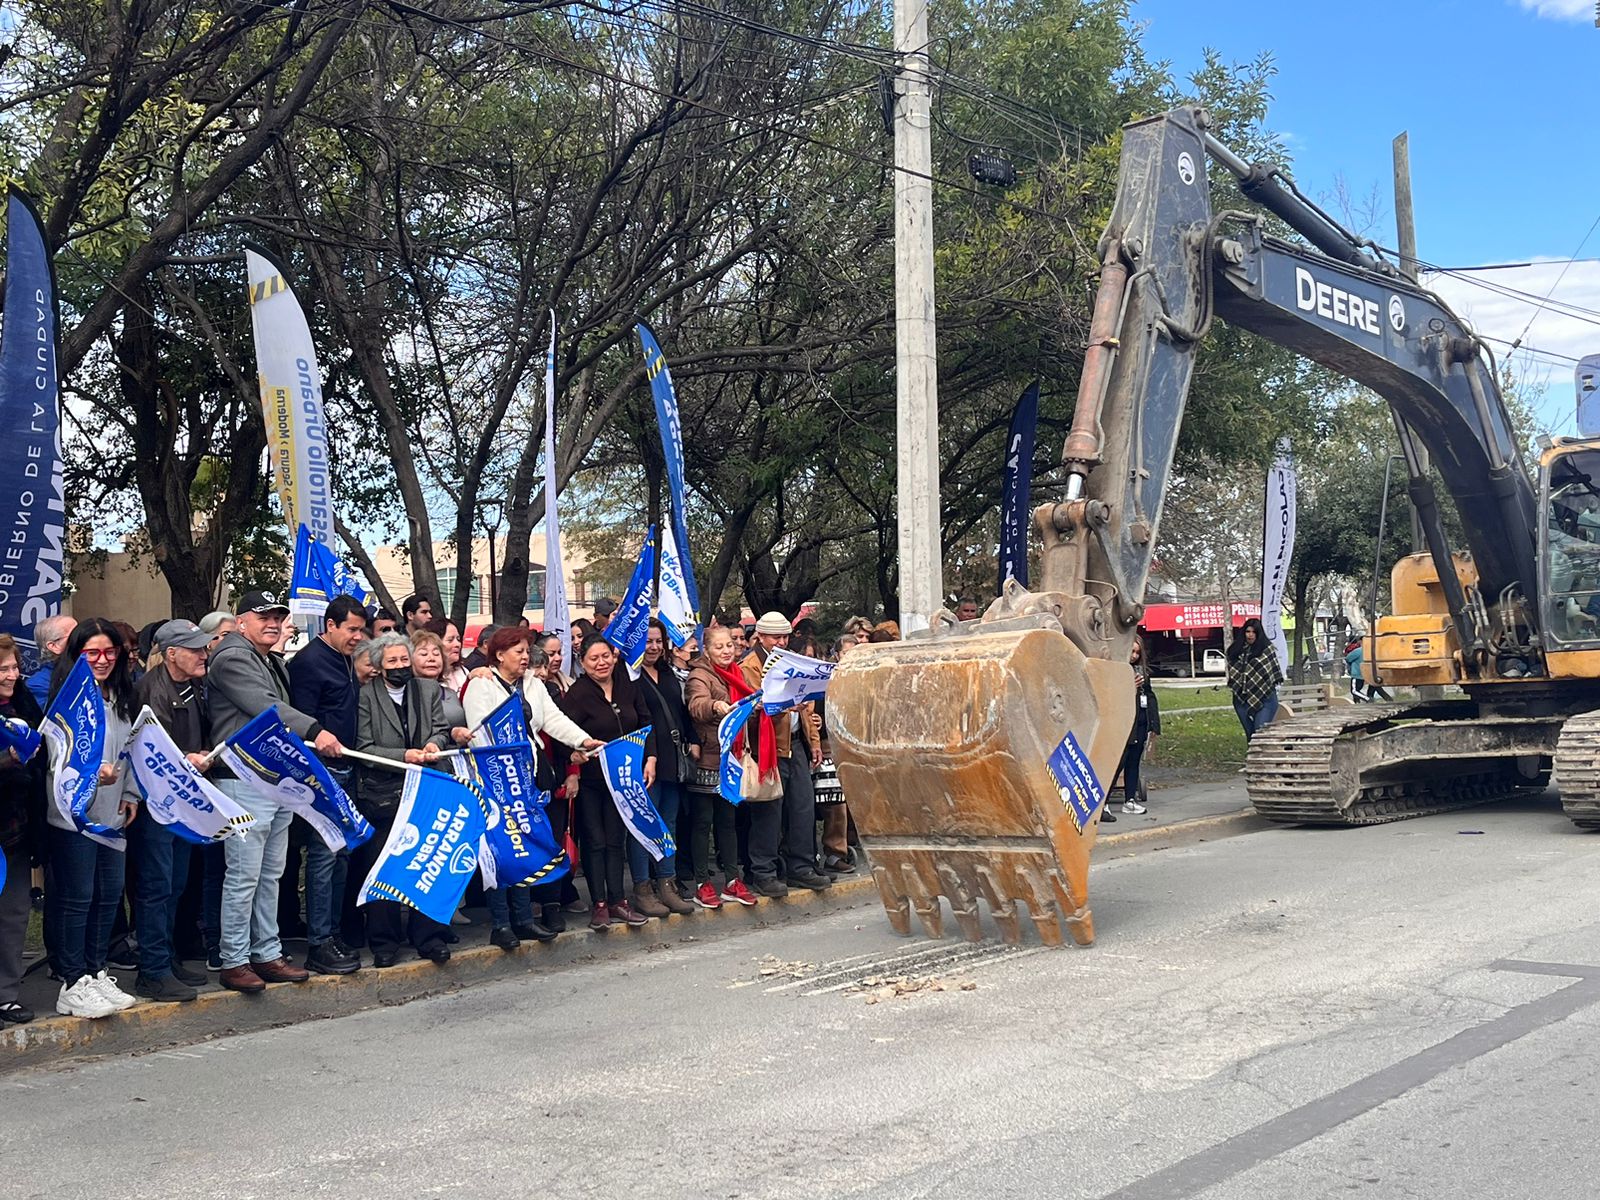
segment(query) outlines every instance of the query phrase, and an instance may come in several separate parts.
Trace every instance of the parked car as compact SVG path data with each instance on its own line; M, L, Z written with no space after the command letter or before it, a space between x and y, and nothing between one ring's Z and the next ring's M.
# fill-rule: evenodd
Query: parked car
M1227 667L1226 655L1222 650L1213 648L1204 650L1201 668L1202 674L1225 674Z

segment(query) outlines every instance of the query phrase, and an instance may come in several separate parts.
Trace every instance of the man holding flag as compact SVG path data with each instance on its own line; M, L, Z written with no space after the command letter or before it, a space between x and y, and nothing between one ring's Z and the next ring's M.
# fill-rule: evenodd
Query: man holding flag
M207 982L205 974L184 968L175 951L174 930L177 906L189 874L191 843L155 819L133 823L128 830L129 848L135 867L134 921L139 947L135 994L150 1000L193 1001L199 987ZM196 769L206 770L209 730L200 689L206 673L210 636L191 621L176 619L164 623L154 632L154 646L162 652L162 664L144 674L135 689L135 703L149 710Z
M762 862L758 860L756 839L752 836L751 852L752 868L757 875L775 874L789 885L821 891L831 886L831 879L817 867L815 802L810 771L821 763L821 750L811 718L813 705L807 703L764 720L759 712L751 722L747 736L753 749L759 756L762 738L770 735L782 783L782 856L771 853L778 847L760 846ZM751 689L761 691L767 658L785 642L791 631L790 622L775 610L760 617L756 625L757 646L740 662L744 678ZM802 744L800 754L795 755L793 744L797 733Z
M221 985L234 990L259 993L268 982L304 982L310 973L286 960L278 933L277 910L279 883L285 863L292 812L234 778L219 780L218 787L255 817L256 827L247 837L228 839L221 911ZM281 656L273 653L289 610L272 591L253 591L242 599L235 631L225 636L211 655L206 694L215 740L224 741L275 705L284 724L323 757L340 757L344 748L336 735L289 703L289 677Z

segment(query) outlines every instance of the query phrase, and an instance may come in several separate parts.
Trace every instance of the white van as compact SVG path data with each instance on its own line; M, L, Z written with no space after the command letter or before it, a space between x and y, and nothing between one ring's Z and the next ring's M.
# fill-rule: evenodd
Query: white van
M1212 648L1204 650L1201 670L1203 674L1226 674L1227 665L1225 653L1219 649Z

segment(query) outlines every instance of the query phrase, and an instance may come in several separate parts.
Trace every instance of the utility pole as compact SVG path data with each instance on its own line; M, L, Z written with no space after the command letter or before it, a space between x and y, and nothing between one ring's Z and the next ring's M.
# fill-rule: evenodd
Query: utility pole
M894 121L895 205L898 578L902 635L928 628L943 599L935 313L931 133L931 75L928 54L928 0L894 0L894 46L897 56Z
M1418 277L1417 249L1409 161L1409 132L1401 132L1392 142L1395 216L1402 274L1414 283ZM1411 546L1414 553L1426 552L1427 548L1418 511L1411 505ZM1420 470L1425 476L1431 467L1427 449L1411 437ZM1408 430L1403 430L1402 437L1410 436Z

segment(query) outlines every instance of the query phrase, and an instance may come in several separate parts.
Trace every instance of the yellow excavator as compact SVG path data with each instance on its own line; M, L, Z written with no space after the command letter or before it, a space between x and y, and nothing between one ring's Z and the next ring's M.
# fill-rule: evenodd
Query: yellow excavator
M1246 162L1208 132L1204 110L1188 106L1124 127L1118 195L1098 252L1102 264L1074 417L1064 448L1065 496L1034 511L1042 546L1040 590L1011 585L977 622L940 612L927 632L848 655L829 686L830 735L842 782L893 928L909 934L912 909L930 937L942 934L943 896L968 938L979 938L982 900L1009 942L1021 938L1021 903L1044 944L1093 941L1087 867L1105 797L1134 716L1134 678L1126 659L1137 628L1197 348L1216 316L1299 353L1379 393L1390 403L1427 551L1400 559L1392 571L1392 610L1366 638L1364 673L1389 685L1451 685L1452 698L1347 707L1278 721L1254 737L1245 760L1248 795L1259 814L1286 824L1366 825L1459 807L1546 785L1553 766L1565 809L1580 826L1600 827L1600 441L1556 440L1543 450L1536 476L1525 468L1488 348L1448 306L1302 196L1279 170ZM1231 172L1244 196L1297 232L1305 243L1275 236L1263 211L1213 211L1207 162ZM1464 544L1450 545L1423 450L1455 506Z

